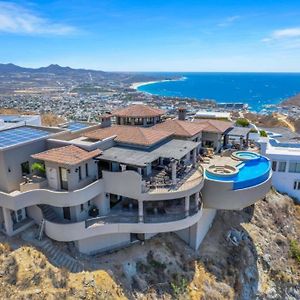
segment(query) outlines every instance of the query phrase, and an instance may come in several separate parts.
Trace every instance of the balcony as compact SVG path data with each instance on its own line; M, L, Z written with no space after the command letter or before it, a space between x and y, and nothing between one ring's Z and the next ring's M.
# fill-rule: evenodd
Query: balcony
M143 181L143 190L142 188L143 193L154 196L160 194L165 194L179 192L183 192L200 186L200 190L204 180L203 173L203 169L201 165L198 165L195 167L186 168L180 172L176 172L176 183L174 183L166 176L165 176L163 172L160 172L155 176L148 180Z

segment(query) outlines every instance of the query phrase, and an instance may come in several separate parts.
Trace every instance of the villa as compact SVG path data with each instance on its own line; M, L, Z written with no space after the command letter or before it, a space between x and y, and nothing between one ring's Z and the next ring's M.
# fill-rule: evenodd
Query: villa
M233 123L216 120L205 120L185 121L183 111L178 119L166 120L162 110L142 105L134 105L103 116L99 124L92 124L81 122L71 122L58 127L22 126L0 131L0 218L1 230L10 236L14 235L35 224L39 225L37 238L42 239L44 234L55 241L72 242L81 253L92 254L123 247L138 240L143 241L163 232L174 232L194 249L198 249L210 226L218 209L225 209L229 210L242 209L265 197L271 185L272 170L268 159L257 153L247 151L229 152L220 151L226 147L230 133L234 128Z

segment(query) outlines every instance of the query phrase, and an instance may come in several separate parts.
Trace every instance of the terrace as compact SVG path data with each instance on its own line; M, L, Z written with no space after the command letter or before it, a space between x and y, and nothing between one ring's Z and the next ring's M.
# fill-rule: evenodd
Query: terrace
M143 177L143 192L158 191L158 189L171 190L177 190L184 184L193 180L199 180L202 175L201 168L197 162L197 148L199 143L190 141L176 140L172 140L151 151L145 151L121 147L113 147L103 151L102 155L98 156L99 163L98 168L101 170L107 170L113 172L122 172L130 170L136 171L138 173Z

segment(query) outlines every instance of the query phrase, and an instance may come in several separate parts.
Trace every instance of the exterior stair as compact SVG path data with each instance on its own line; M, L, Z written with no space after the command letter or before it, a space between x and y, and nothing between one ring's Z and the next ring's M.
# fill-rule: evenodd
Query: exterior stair
M43 237L45 224L45 220L43 219L42 219L39 226L38 233L38 240L41 241Z
M77 260L58 248L58 247L53 244L49 239L46 239L41 242L40 242L38 246L40 247L47 256L49 260L52 263L56 266L60 268L64 267L65 268L74 273L81 272L85 269L84 268L83 264L78 261Z
M52 206L42 204L37 206L42 210L42 212L44 219L48 220L49 221L54 222L58 220L58 217L54 210L50 207Z

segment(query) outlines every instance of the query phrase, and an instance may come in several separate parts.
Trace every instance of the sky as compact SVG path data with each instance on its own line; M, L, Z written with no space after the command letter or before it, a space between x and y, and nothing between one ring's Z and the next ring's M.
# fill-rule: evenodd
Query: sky
M23 1L0 1L0 63L14 63L21 66L32 67L46 66L53 63L76 68L85 68L109 71L163 71L186 72L300 72L300 0L218 0L113 0Z

